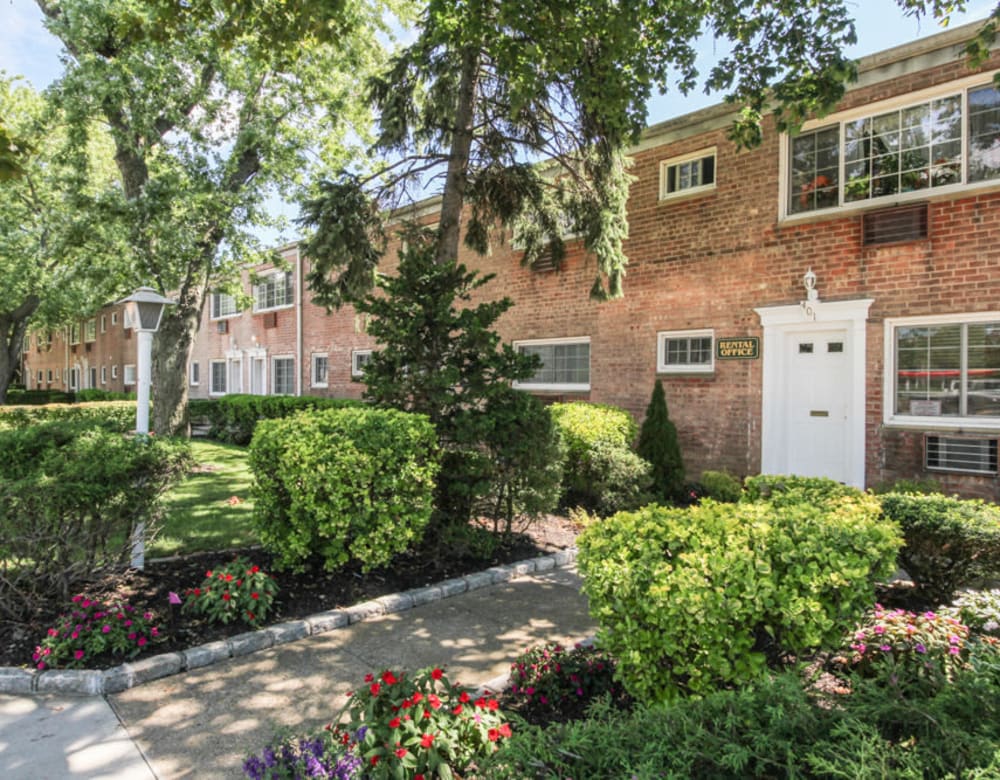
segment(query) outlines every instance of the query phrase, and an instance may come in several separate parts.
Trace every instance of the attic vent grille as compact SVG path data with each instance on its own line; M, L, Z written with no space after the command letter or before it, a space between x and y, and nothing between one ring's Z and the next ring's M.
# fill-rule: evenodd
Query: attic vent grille
M981 439L948 437L927 435L925 449L926 467L931 470L954 471L982 474L997 474L998 468L997 439Z
M928 238L928 207L926 203L922 203L865 213L862 218L862 238L864 246L905 242Z

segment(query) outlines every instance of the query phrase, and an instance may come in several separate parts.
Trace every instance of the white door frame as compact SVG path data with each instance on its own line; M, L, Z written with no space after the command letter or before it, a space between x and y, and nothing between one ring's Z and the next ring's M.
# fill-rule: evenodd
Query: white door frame
M786 422L788 403L787 358L788 335L794 332L845 329L848 335L849 363L851 373L848 403L847 458L848 483L861 489L865 486L866 360L866 327L868 311L875 299L859 299L847 301L811 303L808 310L802 304L756 308L763 330L763 361L761 471L766 474L788 474L792 469L788 463Z

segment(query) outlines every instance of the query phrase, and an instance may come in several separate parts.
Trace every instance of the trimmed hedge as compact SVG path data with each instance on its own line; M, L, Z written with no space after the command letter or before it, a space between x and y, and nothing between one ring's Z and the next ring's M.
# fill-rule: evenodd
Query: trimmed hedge
M383 565L418 542L431 516L434 482L439 466L436 432L426 416L398 411L367 408L349 408L302 412L290 418L260 421L250 447L249 465L255 476L253 523L263 545L275 554L277 566L301 571L310 555L320 556L326 569L333 570L351 561L358 561L364 570Z
M242 445L248 445L260 420L281 419L305 410L355 408L366 406L363 402L352 399L338 399L308 396L273 396L242 394L232 394L194 407L210 420L212 426L209 436L220 441ZM189 403L189 414L193 414L194 410Z
M8 388L6 399L7 405L30 405L34 406L58 403L73 403L75 394L61 391L49 390L29 390L13 388Z
M744 485L744 491L741 501L752 503L764 500L776 505L794 505L802 503L815 503L843 497L857 497L862 495L862 491L827 478L817 477L805 477L790 475L769 475L765 474L746 478Z
M874 584L892 574L901 538L894 524L883 522L877 501L870 496L859 496L781 506L769 503L718 504L710 500L685 510L652 506L588 526L578 539L579 563L592 614L600 624L599 643L619 659L619 674L628 692L641 701L667 700L685 693L703 694L729 684L741 684L761 676L769 659L838 644L842 635L874 600Z
M564 467L562 504L567 507L580 507L603 514L639 506L647 497L647 490L653 481L650 465L632 451L631 446L637 435L638 427L629 412L612 406L583 402L555 403L549 407L553 420L565 446L567 455Z
M891 493L880 496L885 515L900 524L906 542L900 554L900 564L914 581L924 597L935 603L948 603L957 589L985 579L1000 578L1000 507L973 500L963 500L933 494L927 495Z
M0 406L0 430L14 428L22 428L47 422L80 423L122 433L135 430L136 418L136 401L107 401L99 402L12 407L8 406Z
M148 438L138 439L82 423L55 421L0 432L0 616L13 620L26 619L44 604L67 599L73 589L100 570L127 564L130 532L137 521L147 523L147 539L153 539L161 494L183 474L190 460L186 443Z

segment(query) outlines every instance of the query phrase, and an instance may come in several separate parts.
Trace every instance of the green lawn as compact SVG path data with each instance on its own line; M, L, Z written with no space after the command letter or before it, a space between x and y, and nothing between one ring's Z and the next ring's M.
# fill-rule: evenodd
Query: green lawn
M198 467L165 496L165 513L160 532L147 551L149 557L162 557L179 554L218 550L258 543L250 526L252 507L250 492L252 477L247 465L248 452L246 448L204 440L191 440L191 449Z

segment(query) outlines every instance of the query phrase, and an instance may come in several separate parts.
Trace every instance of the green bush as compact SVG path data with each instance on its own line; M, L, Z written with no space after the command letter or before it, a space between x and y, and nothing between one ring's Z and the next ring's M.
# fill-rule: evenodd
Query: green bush
M10 405L43 405L59 403L73 403L75 394L61 391L43 390L30 390L9 388L6 397L6 402Z
M933 603L947 603L958 588L974 584L981 580L1000 577L1000 508L977 501L970 501L936 495L885 494L880 498L886 517L900 523L906 542L900 554L900 564L914 581L923 597Z
M597 441L579 464L578 476L587 489L578 489L568 495L575 497L566 504L592 510L600 516L605 517L620 511L629 511L649 503L653 498L650 492L653 480L651 465L637 454L629 449L620 447L606 441Z
M707 470L702 472L701 478L699 483L704 496L722 503L734 503L740 500L743 494L742 486L737 478L726 472L720 471Z
M806 477L783 475L758 475L745 479L742 500L748 502L767 501L776 505L791 505L822 502L843 497L856 497L861 495L862 491L827 478L817 477Z
M136 400L137 396L135 392L123 392L100 390L102 389L87 388L75 392L75 400L78 402L87 402Z
M600 512L599 505L603 504L605 514L611 506L634 508L634 504L629 507L630 494L645 493L651 483L650 466L645 466L646 476L642 476L643 468L630 449L637 433L637 427L629 412L612 406L582 402L552 404L550 408L552 418L566 447L567 456L564 471L562 504L568 507L579 507ZM637 491L619 481L625 474L640 478L644 484ZM624 490L625 496L604 496L605 490L609 488Z
M0 407L0 430L12 428L21 428L46 422L81 423L123 433L135 430L136 420L136 401L108 401L70 404L53 404L38 406L8 407Z
M835 644L874 599L874 583L892 574L901 540L894 524L882 522L877 502L869 496L855 496L820 504L774 505L767 503L718 504L709 500L688 509L670 509L654 506L589 525L578 538L579 564L592 613L600 627L597 641L619 659L619 673L627 691L642 702L669 699L686 692L704 694L722 685L743 683L761 676L769 659Z
M652 491L657 500L671 502L679 500L683 494L684 482L684 468L675 425L669 418L666 400L661 381L657 378L640 432L636 452L651 465Z
M435 431L425 416L390 410L350 408L304 412L286 419L261 421L250 447L249 465L255 476L253 523L263 545L275 553L278 566L301 570L311 554L321 557L325 568L332 570L354 559L366 569L385 564L419 540L431 514L434 480L439 466Z
M146 522L148 540L155 535L160 496L183 474L190 460L186 443L154 439L137 439L96 428L52 422L21 430L0 431L0 613L14 620L23 618L47 602L69 599L70 591L99 571L122 566L128 561L129 535L137 522Z
M352 399L339 399L305 396L274 396L243 394L232 394L223 396L207 405L196 408L205 413L212 425L209 436L220 441L243 446L249 444L259 421L269 419L282 419L305 410L356 408L364 406L362 402ZM193 411L189 405L189 415Z
M945 688L929 698L889 697L875 680L858 680L851 695L837 698L836 704L805 689L796 674L784 673L738 689L721 691L699 699L685 699L621 712L600 704L591 709L590 718L544 728L521 726L481 770L480 776L490 780L540 778L631 778L635 780L661 780L665 778L711 778L721 780L752 778L884 780L890 778L921 780L939 778L996 778L1000 769L1000 663L995 655L983 652Z
M956 618L969 627L974 634L983 634L1000 638L1000 589L978 591L963 591L953 603L951 610Z

